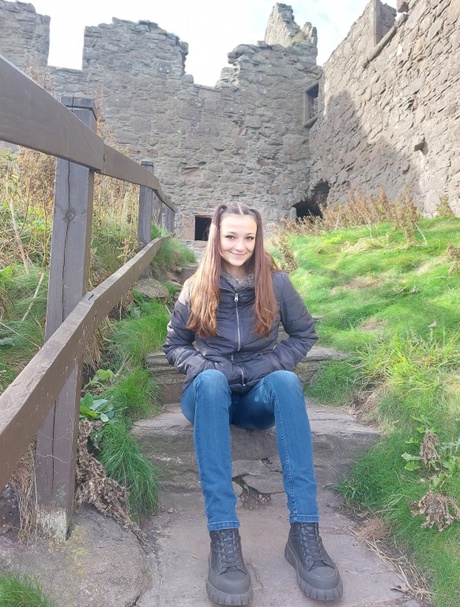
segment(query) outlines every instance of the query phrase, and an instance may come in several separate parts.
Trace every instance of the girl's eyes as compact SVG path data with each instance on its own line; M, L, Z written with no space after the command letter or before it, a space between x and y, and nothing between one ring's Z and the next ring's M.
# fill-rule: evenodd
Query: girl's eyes
M224 238L229 239L235 239L235 236L233 235L224 235ZM253 241L254 239L254 237L253 236L249 236L244 239L246 240Z

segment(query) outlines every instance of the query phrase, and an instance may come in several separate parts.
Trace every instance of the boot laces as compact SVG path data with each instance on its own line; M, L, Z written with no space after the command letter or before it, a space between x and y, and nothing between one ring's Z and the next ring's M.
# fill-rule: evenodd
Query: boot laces
M221 572L233 567L240 569L243 567L243 563L239 539L239 537L236 530L222 530L217 532L216 539L217 540L215 546L216 547L221 565L220 566Z
M322 541L319 535L317 526L313 524L299 524L299 536L301 548L305 558L312 563L312 568L327 565L332 566L330 559L322 543Z

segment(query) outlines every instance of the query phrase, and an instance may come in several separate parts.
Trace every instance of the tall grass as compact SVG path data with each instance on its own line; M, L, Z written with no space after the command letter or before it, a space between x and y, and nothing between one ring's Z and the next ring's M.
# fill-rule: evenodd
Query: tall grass
M283 264L283 250L289 249L295 263L290 275L312 312L322 317L317 327L321 343L349 353L349 359L325 364L307 394L323 403L348 407L380 425L383 437L376 446L362 455L350 475L338 488L347 499L382 516L392 525L394 540L410 551L430 581L434 604L438 607L455 607L460 604L460 524L451 508L452 521L441 512L428 512L422 509L423 499L439 479L439 504L460 503L460 456L455 451L426 470L417 464L421 419L433 429L442 454L460 438L460 340L458 303L460 299L460 219L452 216L444 200L441 216L430 220L421 218L408 198L407 210L398 201L391 203L382 195L377 199L353 195L345 207L324 209L323 217L309 218L296 224L287 224L280 247L274 242L276 257ZM408 466L407 453L416 458Z
M111 364L119 365L124 361L136 365L141 365L145 356L148 352L160 349L166 338L166 327L169 317L165 305L154 300L148 301L138 298L139 305L132 308L132 316L128 322L120 323L115 323L108 348L108 353Z
M164 340L169 317L164 304L146 300L133 293L124 299L99 330L85 353L85 392L92 391L85 410L102 421L110 419L99 438L99 448L90 441L94 451L107 466L109 474L129 489L132 514L156 510L158 492L155 470L143 456L129 433L133 420L157 414L160 409L157 383L144 365L145 354L160 348ZM26 149L20 149L18 153L0 149L0 393L8 386L43 344L53 207L55 159ZM137 252L138 187L103 176L95 175L93 223L89 288L93 288L113 273ZM155 276L164 282L164 274L176 268L194 261L194 254L175 239L170 238L164 242L152 264ZM90 381L92 375L99 367L108 370L107 377L111 378L110 386ZM165 234L158 226L152 226L152 237ZM171 297L176 288L170 286Z
M106 426L100 443L101 452L99 458L106 470L108 475L114 479L129 491L129 502L132 512L136 514L148 514L154 512L158 506L158 494L157 473L152 464L140 453L138 445L134 438L129 433L130 426L120 419L115 423Z

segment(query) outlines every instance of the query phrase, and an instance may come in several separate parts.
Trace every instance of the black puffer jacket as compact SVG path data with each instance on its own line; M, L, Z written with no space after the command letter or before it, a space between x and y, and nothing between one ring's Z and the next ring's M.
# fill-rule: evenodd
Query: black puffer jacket
M220 283L220 299L217 316L218 335L214 337L199 338L191 331L186 328L189 315L189 290L185 286L175 306L168 328L168 336L163 348L169 362L175 366L180 373L187 374L183 387L184 391L201 371L215 369L222 371L227 378L231 389L236 392L245 392L252 388L261 378L276 370L292 370L311 348L317 339L313 319L307 310L299 294L293 286L287 274L280 272L273 272L273 282L278 311L268 336L263 337L254 333L254 308L255 292L253 286L243 286L240 291L233 282L222 276ZM278 338L280 322L288 336L278 343Z

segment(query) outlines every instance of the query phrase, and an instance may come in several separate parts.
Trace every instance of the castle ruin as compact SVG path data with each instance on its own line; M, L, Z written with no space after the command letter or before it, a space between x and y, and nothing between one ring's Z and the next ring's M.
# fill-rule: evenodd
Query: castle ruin
M318 212L318 203L335 204L346 199L350 189L359 188L366 194L377 193L381 185L392 200L409 188L423 215L434 216L441 197L447 198L454 213L460 217L460 0L398 0L398 12L379 0L370 0L348 35L323 66L317 66L317 30L308 23L300 29L289 6L276 3L269 18L264 40L255 45L241 44L228 54L229 67L225 67L215 87L201 86L184 69L188 45L151 21L130 22L113 18L113 23L85 28L82 70L48 67L49 17L37 14L32 4L0 0L0 53L47 88L57 97L73 94L93 98L100 107L106 128L120 148L136 160L153 159L157 177L177 208L176 235L199 249L214 205L235 198L259 208L268 222Z

